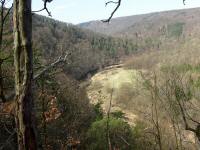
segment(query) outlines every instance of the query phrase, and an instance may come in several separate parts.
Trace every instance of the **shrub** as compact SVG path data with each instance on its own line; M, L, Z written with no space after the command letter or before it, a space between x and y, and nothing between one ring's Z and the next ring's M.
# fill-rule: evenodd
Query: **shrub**
M111 144L113 148L117 148L121 150L125 150L129 149L129 150L133 149L134 144L134 140L133 133L129 124L121 119L113 118L111 117L109 120L109 129ZM90 150L106 150L108 149L107 134L107 118L104 118L104 119L97 121L92 124L90 129L88 130L87 137L87 149Z
M103 111L101 106L102 102L99 102L93 106L95 107L93 108L95 113L96 119L97 120L101 120L103 117Z
M117 111L111 112L112 117L118 119L124 119L125 117L125 113L119 110Z

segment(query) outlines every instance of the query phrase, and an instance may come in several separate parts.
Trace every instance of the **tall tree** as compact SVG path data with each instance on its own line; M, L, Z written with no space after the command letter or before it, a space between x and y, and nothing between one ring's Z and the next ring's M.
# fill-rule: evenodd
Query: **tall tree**
M15 119L17 131L18 137L17 135L18 141L18 150L37 150L36 138L33 115L32 111L33 107L32 83L33 81L33 63L32 58L33 60L32 43L31 45L32 39L32 19L31 4L31 0L14 0L14 11L13 18L14 30L13 28L14 34L14 56L15 78L15 83L16 105L16 112Z

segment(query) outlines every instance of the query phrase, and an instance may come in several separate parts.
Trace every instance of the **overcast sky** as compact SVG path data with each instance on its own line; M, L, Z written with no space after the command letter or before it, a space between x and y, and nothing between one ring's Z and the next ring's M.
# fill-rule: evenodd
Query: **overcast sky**
M106 0L52 0L54 1L49 4L48 3L48 7L51 12L52 16L52 18L62 21L75 24L89 21L94 20L99 20L103 19L108 18L110 14L114 7L114 5L112 4L105 7L105 4ZM184 7L182 0L122 0L122 4L120 8L117 12L114 17L126 16L138 14L142 14L152 12L163 11L167 10L182 9L187 8L200 7L200 0L186 0L186 4ZM37 10L43 7L43 0L32 0L33 6L33 10ZM44 11L39 14L46 15L48 14Z

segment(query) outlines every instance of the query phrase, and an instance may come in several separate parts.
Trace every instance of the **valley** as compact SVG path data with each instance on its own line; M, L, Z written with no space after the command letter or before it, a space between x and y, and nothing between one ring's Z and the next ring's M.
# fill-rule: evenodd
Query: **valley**
M33 110L38 133L37 141L40 148L46 150L64 150L68 149L93 150L107 150L109 145L111 150L198 150L200 146L200 92L200 8L187 9L159 12L147 14L113 18L109 24L98 21L92 21L75 25L59 21L33 13L32 18L32 42L33 56L30 62L33 66L20 68L14 64L20 60L19 65L26 64L23 59L15 59L24 52L13 53L13 44L16 38L13 34L12 20L13 14L6 9L3 11L8 12L8 17L5 21L0 48L0 136L0 149L5 150L16 149L17 144L15 119L16 111L21 103L16 103L17 94L29 89L32 93L21 98L33 98ZM27 68L31 70L28 78L22 76ZM31 84L30 88L17 88L16 83L22 86ZM24 85L24 81L31 78L30 82ZM25 104L19 111L24 112ZM16 77L16 67L19 71ZM13 91L21 89L18 93ZM32 54L24 56L32 56ZM23 118L21 121L27 120Z

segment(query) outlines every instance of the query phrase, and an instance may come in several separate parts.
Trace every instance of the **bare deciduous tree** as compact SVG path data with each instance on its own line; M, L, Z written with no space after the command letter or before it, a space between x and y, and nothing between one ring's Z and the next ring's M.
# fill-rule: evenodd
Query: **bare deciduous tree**
M113 93L114 91L112 90L114 90L112 87L111 91L111 95L109 104L107 112L107 120L106 125L107 129L106 130L107 134L106 132L107 137L108 147L109 150L112 150L112 146L110 136L110 114L112 106Z

